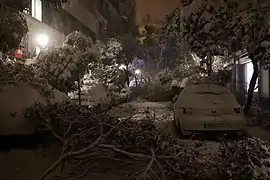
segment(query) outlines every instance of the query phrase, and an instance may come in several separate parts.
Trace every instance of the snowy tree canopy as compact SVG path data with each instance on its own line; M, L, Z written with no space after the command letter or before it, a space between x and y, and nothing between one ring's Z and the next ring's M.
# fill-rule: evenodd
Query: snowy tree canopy
M116 63L119 62L120 55L123 49L123 47L122 43L117 40L118 39L113 38L109 38L105 43L104 45L100 45L99 48L100 53L101 57L100 57L103 63L106 64Z
M162 26L160 26L148 24L148 25L143 26L139 27L139 35L138 40L140 44L139 49L139 54L141 58L145 59L146 62L149 67L150 65L149 69L152 69L161 70L168 67L170 68L174 68L175 62L178 58L180 52L178 48L175 44L176 42L172 36L164 33L164 30Z
M204 57L209 54L212 55L223 55L225 50L232 52L239 50L246 49L250 55L259 54L258 51L262 52L264 55L260 54L260 58L265 57L265 53L269 46L268 39L269 27L268 18L270 1L262 0L248 0L244 1L238 0L193 0L181 9L179 8L172 13L168 20L167 29L167 33L172 35L175 37L179 36L179 42L186 42L191 50L201 57Z
M37 72L41 77L45 77L50 83L54 87L64 92L68 92L74 89L76 89L75 82L79 76L83 76L89 68L94 65L98 58L98 51L96 46L92 42L91 38L87 37L81 33L76 31L68 35L62 47L58 48L53 48L43 52L41 52L37 59L37 62L34 64L37 68Z
M186 6L181 9L179 8L174 11L168 19L167 29L167 33L172 35L175 37L180 37L179 42L180 45L187 45L190 50L194 52L200 57L202 58L210 54L213 55L224 55L223 43L227 41L226 33L229 33L225 27L226 15L225 7L223 5L223 0L211 0L207 1L201 0L194 0L187 6ZM225 39L222 37L225 36Z
M0 17L0 23L1 21L0 28L0 36L1 40L0 45L0 51L4 52L5 53L12 49L17 48L21 41L23 37L28 31L27 24L25 19L21 13L9 7L2 4L1 6L0 4L0 12L1 10Z
M134 58L134 57L138 56L139 50L139 44L136 38L133 34L129 33L125 33L127 34L122 34L121 36L117 36L115 37L122 45L122 49L121 56L125 58L122 59L124 60L123 63L126 64L131 63Z
M89 90L95 84L101 83L107 90L120 90L124 85L126 81L125 75L125 71L121 68L121 63L125 61L125 59L120 59L126 57L122 56L123 52L123 47L122 43L115 38L110 38L104 43L98 41L96 44L97 49L99 53L99 61L92 63L89 64L89 68L86 74L84 75L83 80L83 85L82 89Z
M258 62L268 68L269 60L270 35L269 26L270 1L264 0L194 0L192 1L188 1L182 9L179 8L175 10L169 18L166 28L167 28L167 33L177 38L181 46L187 44L189 49L202 58L207 57L211 57L207 64L211 64L211 60L212 56L225 54L224 52L231 54L240 50L248 51L247 52L252 62L254 70L249 86L248 97L245 105L244 112L247 113L251 104L253 96L253 92L255 87L259 72Z
M5 53L19 46L23 37L27 34L28 30L26 21L22 13L23 10L27 8L32 4L28 3L32 1L22 0L1 0L0 5L0 36L1 40L0 45L0 51L5 52ZM47 6L49 6L53 8L60 8L63 3L66 3L70 0L42 0L43 3Z

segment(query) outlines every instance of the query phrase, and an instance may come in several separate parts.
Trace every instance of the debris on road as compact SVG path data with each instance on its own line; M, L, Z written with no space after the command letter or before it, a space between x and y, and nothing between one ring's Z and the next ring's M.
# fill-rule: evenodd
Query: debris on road
M27 112L27 116L38 121L42 129L48 130L63 144L58 158L39 179L44 179L54 170L61 166L68 177L86 176L93 173L105 173L119 176L119 179L183 179L269 179L269 160L270 156L269 147L267 143L255 138L250 138L237 142L233 142L221 141L220 146L213 151L203 141L189 142L184 142L173 136L169 135L163 135L155 125L153 118L145 116L142 120L134 120L132 115L120 120L105 113L101 114L88 111L83 111L80 107L73 104L65 103L48 106L38 105ZM72 170L65 169L65 163L73 167ZM61 130L56 124L61 123ZM62 172L61 178L65 177Z

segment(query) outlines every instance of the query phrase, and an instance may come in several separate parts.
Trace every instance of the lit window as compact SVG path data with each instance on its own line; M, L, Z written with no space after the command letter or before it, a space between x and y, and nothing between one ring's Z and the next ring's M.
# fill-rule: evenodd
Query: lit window
M42 21L42 4L41 0L32 0L32 6L30 7L32 7L31 11L32 9L31 14L32 12L32 17L36 18L37 20Z

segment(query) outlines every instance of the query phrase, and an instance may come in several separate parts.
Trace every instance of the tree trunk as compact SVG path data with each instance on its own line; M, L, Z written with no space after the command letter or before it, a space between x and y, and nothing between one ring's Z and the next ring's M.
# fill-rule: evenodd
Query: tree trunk
M208 56L207 59L207 71L208 77L211 77L212 73L212 56Z
M127 85L129 86L130 83L129 78L128 64L126 64L126 68L125 72Z
M138 81L136 73L135 75L135 82L137 88L138 86Z
M251 78L248 90L247 98L245 104L244 108L244 112L246 115L249 111L252 104L253 97L254 91L258 77L259 72L258 61L256 60L252 60L253 68L254 71L253 72L252 78Z
M233 53L233 70L232 79L233 87L233 91L236 92L237 87L236 89L237 83L236 79L237 77L237 70L236 72L237 64L236 66L237 58L236 53Z
M79 104L81 107L81 87L79 86L81 86L80 82L80 78L78 75L77 79L78 87L78 98Z

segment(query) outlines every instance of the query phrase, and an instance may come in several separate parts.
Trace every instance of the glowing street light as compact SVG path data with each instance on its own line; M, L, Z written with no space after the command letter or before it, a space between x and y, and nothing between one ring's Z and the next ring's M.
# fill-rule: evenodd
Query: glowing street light
M141 70L140 69L136 69L135 72L136 75L140 75L141 74Z
M121 64L119 68L121 70L126 70L127 69L126 66L127 65Z
M39 34L36 39L39 45L43 47L46 47L48 44L49 40L49 36L45 34Z

